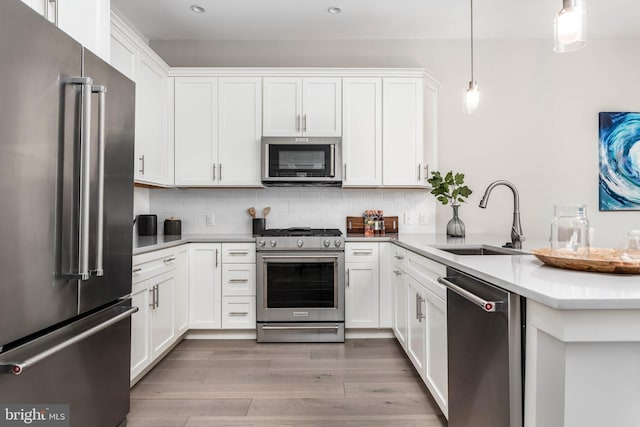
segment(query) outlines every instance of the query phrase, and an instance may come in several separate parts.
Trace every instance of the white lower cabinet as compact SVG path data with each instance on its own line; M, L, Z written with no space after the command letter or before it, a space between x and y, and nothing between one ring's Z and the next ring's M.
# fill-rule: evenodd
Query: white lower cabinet
M424 303L425 299L421 285L412 278L409 277L407 289L407 294L408 298L407 303L408 307L407 334L407 344L406 351L411 361L422 378L424 376L424 372L426 348L425 349L427 330L424 312Z
M190 298L190 329L255 329L256 322L255 313L255 243L203 243L191 245Z
M221 325L221 255L222 245L218 243L205 243L201 244L192 244L190 254L190 325L190 329L219 329Z
M445 266L422 256L393 245L391 252L393 295L393 327L394 333L445 416L448 416L447 331L446 288L437 282L437 278L446 274Z
M131 316L131 371L130 378L133 379L139 375L151 362L150 338L149 337L150 329L149 325L150 295L148 290L145 286L132 294L132 306L138 307L138 311Z
M133 384L140 377L142 373L179 339L186 330L185 321L187 306L186 306L188 287L187 267L188 263L186 245L134 256L133 260L132 289L132 305L138 308L138 312L132 316L131 335L131 379Z
M378 263L348 263L346 270L345 305L345 328L379 328L379 308L378 304L379 280L379 267Z

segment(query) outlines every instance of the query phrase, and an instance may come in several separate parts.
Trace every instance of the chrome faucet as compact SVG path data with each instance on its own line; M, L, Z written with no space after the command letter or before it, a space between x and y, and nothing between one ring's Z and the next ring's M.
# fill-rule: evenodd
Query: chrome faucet
M522 243L525 239L522 229L520 218L519 203L519 194L515 185L508 181L502 180L492 182L487 188L479 204L479 208L486 208L490 193L496 186L503 185L509 187L513 193L514 199L514 203L513 222L511 232L511 246L516 249L522 249Z

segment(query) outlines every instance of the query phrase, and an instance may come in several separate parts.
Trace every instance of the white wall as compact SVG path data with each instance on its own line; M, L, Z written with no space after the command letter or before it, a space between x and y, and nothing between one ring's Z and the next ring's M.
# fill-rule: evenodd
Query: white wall
M508 240L513 200L507 188L496 188L485 211L477 207L485 187L494 179L508 179L520 189L523 231L533 240L547 239L554 203L587 203L589 219L596 230L595 245L614 245L629 228L640 228L640 212L598 212L598 158L597 113L601 111L640 111L640 88L638 77L640 66L640 41L590 41L586 48L570 54L554 54L550 40L509 41L479 41L476 45L476 75L481 91L481 104L478 113L469 116L462 113L462 95L469 79L469 41L318 41L236 42L156 41L150 45L172 66L324 66L347 67L425 67L435 73L441 80L439 107L439 164L441 170L452 169L466 173L468 183L474 192L467 205L461 208L461 216L467 226L467 232L503 233ZM442 231L451 214L448 207L438 207L437 230Z
M361 216L365 210L383 210L386 216L402 216L405 212L411 215L412 225L405 225L401 219L400 232L410 232L433 233L435 229L435 216L434 201L425 190L381 190L367 189L361 190L330 188L297 188L239 189L150 189L150 212L158 214L158 232L162 233L164 219L174 216L182 220L183 234L197 233L250 234L252 230L252 221L246 209L254 206L261 218L263 208L268 206L272 208L267 220L267 228L283 228L299 226L306 226L322 228L340 228L344 233L346 228L346 216ZM215 214L215 226L207 226L205 219L206 214ZM425 224L420 224L421 213Z

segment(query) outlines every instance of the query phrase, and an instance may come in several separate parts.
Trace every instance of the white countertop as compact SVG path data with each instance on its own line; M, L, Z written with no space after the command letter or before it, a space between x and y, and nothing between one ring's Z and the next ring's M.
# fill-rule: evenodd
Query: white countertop
M548 246L548 242L524 242L523 255L456 255L434 248L434 246L472 246L483 245L500 246L505 243L505 236L481 234L469 235L463 239L452 239L440 234L401 234L375 237L347 236L347 242L360 242L365 241L378 242L391 241L407 249L518 294L554 308L563 309L640 309L640 275L623 275L573 271L559 269L547 266L533 256L526 254L527 250ZM186 243L227 242L254 242L255 238L251 235L231 234L195 234L178 236L137 237L134 241L133 255L171 247Z
M486 255L480 256L456 255L436 249L433 245L470 246L482 244L497 246L504 244L504 236L484 235L469 235L466 239L457 241L449 240L440 235L400 235L395 242L410 250L508 290L551 307L561 309L640 309L640 275L623 275L565 270L547 266L532 255ZM525 242L523 251L547 246L548 242Z

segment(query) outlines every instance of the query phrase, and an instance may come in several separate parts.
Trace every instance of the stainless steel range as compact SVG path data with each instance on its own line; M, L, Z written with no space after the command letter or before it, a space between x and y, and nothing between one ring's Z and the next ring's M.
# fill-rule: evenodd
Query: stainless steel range
M344 302L345 280L344 249L344 237L339 229L288 228L290 229L266 229L256 241L257 257L257 342L344 342L344 321L345 317Z

